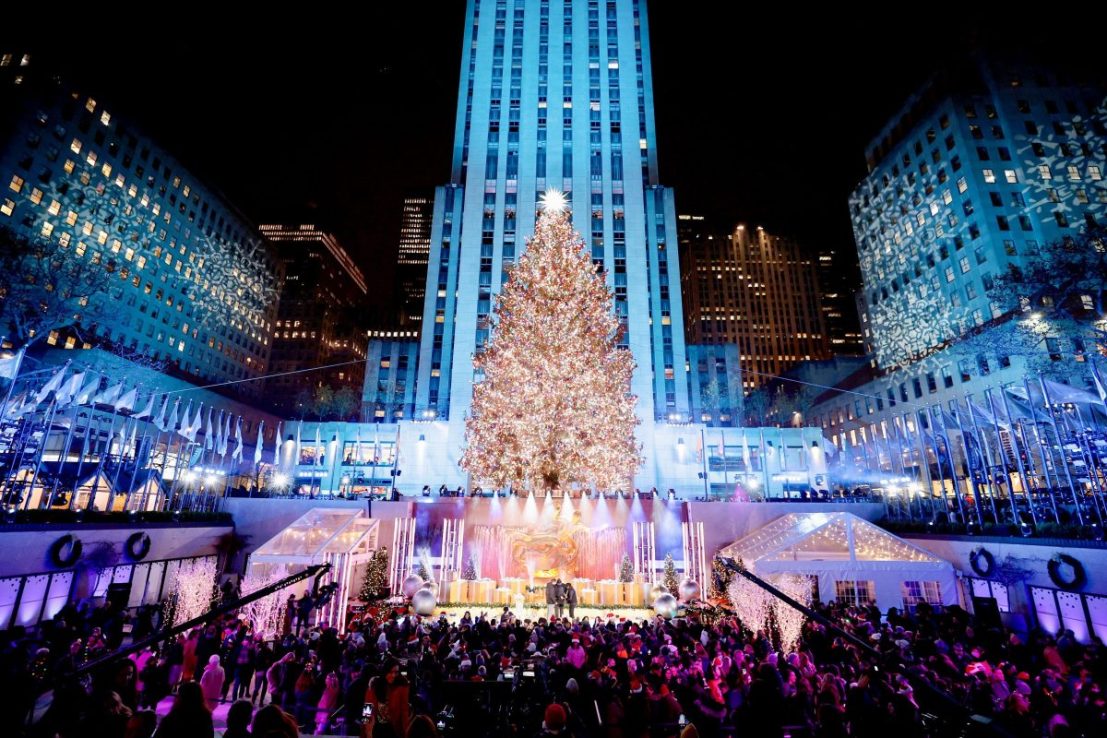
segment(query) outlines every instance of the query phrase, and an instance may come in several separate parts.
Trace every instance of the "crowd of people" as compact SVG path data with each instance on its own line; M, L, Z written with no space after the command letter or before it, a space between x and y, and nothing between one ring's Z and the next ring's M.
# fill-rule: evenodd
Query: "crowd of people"
M1067 630L1055 637L1036 632L1024 639L1001 627L980 627L960 608L880 613L874 607L817 605L832 627L810 620L797 647L781 648L766 631L749 631L732 615L631 621L614 618L579 619L558 614L535 621L519 620L508 609L455 619L387 613L365 618L343 634L323 626L291 629L274 640L258 636L239 617L223 616L154 650L144 650L79 680L69 676L74 668L116 647L127 628L148 632L156 625L108 607L80 610L69 606L36 632L9 631L1 655L4 680L14 688L14 716L6 735L137 737L213 736L212 710L228 702L226 736L360 735L375 738L420 738L439 734L603 738L762 736L818 737L958 735L970 714L995 735L1060 738L1093 734L1107 717L1103 686L1107 664L1101 642L1081 646ZM52 687L54 703L33 721L36 695ZM172 706L158 725L154 709L172 694Z

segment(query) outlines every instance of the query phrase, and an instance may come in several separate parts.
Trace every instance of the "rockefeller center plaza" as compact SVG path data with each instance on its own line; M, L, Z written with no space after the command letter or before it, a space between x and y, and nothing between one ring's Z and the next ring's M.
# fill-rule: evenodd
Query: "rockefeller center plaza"
M1 736L48 738L434 737L701 738L1063 738L1103 735L1107 697L1107 63L1097 49L1063 49L1014 22L959 12L924 53L902 53L913 31L888 18L835 16L834 33L784 17L757 27L736 7L643 0L447 0L434 6L382 3L370 26L304 9L291 29L199 17L133 31L99 17L47 36L15 20L0 31L0 630Z

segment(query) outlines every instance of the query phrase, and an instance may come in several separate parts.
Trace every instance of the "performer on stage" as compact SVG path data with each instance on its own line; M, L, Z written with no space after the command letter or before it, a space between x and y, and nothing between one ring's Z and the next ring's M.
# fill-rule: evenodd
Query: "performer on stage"
M555 614L556 602L556 587L555 582L552 580L545 585L545 592L547 608L547 616L552 618Z
M565 585L565 600L568 605L570 621L575 618L575 608L577 604L577 594L572 582L570 582Z
M565 586L559 578L555 580L554 591L556 606L556 614L559 619L563 617L564 607L566 600L566 593Z

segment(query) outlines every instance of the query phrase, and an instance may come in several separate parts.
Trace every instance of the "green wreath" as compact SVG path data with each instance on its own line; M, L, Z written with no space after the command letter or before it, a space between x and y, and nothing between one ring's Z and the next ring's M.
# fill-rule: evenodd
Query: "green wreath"
M1076 591L1082 589L1087 582L1087 576L1083 565L1075 558L1066 554L1056 554L1048 563L1047 568L1049 577L1054 584L1065 591ZM1061 574L1062 565L1068 566L1073 572L1072 578L1067 580Z
M48 553L51 563L58 568L67 568L73 566L81 556L83 549L83 545L80 539L70 534L66 534L57 539L51 546Z
M995 572L995 563L994 556L987 549L980 547L971 552L969 558L970 565L974 573L980 577L987 579ZM980 565L982 561L984 565Z
M148 555L151 547L151 539L149 535L144 532L140 531L132 534L126 541L125 546L125 550L130 559L136 561L140 561Z

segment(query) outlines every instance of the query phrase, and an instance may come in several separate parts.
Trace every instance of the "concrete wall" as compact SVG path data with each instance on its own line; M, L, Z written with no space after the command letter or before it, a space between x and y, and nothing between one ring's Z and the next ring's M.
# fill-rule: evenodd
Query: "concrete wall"
M1063 553L1074 557L1083 565L1088 581L1082 592L1092 594L1107 594L1107 547L1079 546L1080 542L1066 541L1036 541L1032 539L1000 539L968 537L946 538L928 536L907 538L913 543L949 561L966 576L978 576L972 571L969 559L971 553L978 548L987 549L993 556L998 568L1007 564L1032 572L1030 578L1025 581L1027 585L1057 588L1049 578L1047 568L1048 561L1056 554Z
M136 531L146 531L151 537L151 550L143 561L151 561L210 555L215 553L215 544L219 537L233 529L231 525L196 526L171 524L98 527L93 524L68 525L60 524L45 526L10 526L0 529L0 576L13 576L52 571L57 569L49 560L49 549L62 535L71 534L82 541L85 556L99 543L109 543L118 555L120 564L130 562L123 553L126 539Z

